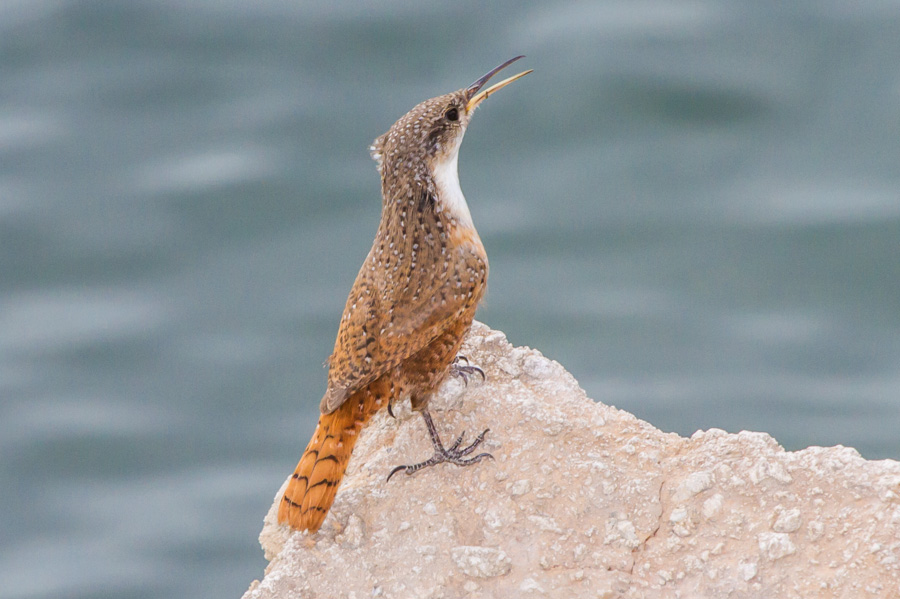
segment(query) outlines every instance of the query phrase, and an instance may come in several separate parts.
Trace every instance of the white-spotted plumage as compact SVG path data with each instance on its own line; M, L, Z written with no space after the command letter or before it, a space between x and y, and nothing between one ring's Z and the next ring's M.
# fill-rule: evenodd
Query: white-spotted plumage
M441 443L425 406L451 370L486 287L489 266L458 179L458 151L473 108L491 92L521 75L479 92L490 77L512 61L508 61L466 88L419 103L369 147L381 177L382 218L366 264L359 272L348 297L332 355L328 359L328 387L320 403L319 424L288 483L278 509L278 522L297 530L317 532L332 505L358 435L368 419L385 405L408 397L412 409L423 411L436 455L423 463L396 467L387 478L404 469L408 475L434 463L448 462L461 466L473 465L490 453L467 457L484 439L485 431L466 447L460 447L462 436L448 449Z

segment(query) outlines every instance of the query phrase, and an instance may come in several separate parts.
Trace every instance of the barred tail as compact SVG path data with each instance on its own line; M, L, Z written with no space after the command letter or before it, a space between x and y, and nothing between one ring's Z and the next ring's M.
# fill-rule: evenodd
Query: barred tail
M319 529L332 504L348 463L359 432L368 420L388 399L386 386L382 380L378 380L351 395L335 412L321 415L314 433L289 482L278 511L278 522L297 530L309 530L312 534Z

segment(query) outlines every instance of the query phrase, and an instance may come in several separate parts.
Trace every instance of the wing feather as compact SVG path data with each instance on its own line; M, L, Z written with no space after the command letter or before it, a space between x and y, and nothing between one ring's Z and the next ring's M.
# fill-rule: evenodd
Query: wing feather
M358 274L345 306L333 353L329 360L328 390L322 399L320 408L323 413L334 412L353 393L391 370L422 349L456 322L470 308L480 300L487 274L487 265L482 252L474 252L469 248L448 245L445 236L406 235L407 242L394 247L399 235L390 236L383 220L374 244Z

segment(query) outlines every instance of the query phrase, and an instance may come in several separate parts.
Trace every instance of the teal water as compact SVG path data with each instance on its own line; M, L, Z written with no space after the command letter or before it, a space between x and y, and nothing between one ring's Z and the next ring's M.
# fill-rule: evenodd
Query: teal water
M460 160L462 186L491 260L490 292L478 318L566 365L593 398L629 410L661 428L687 435L700 428L767 430L788 448L840 444L857 447L867 458L900 458L900 3L671 1L450 3L387 2L363 10L351 2L168 0L119 1L7 0L0 3L0 510L0 597L95 598L237 597L265 566L256 539L264 514L312 431L342 304L374 234L380 207L378 178L366 146L417 101L464 86L493 66L520 52L534 73L487 101L468 131Z

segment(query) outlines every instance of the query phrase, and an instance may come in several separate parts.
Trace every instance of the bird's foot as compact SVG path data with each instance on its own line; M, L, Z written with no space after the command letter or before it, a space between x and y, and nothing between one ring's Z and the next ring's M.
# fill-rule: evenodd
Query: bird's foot
M461 378L467 387L469 378L477 373L482 379L482 381L486 380L485 372L477 366L471 365L467 357L463 355L458 355L450 367L450 374ZM465 365L460 363L465 361Z
M411 475L420 470L444 462L450 463L460 466L469 466L477 463L486 458L494 459L490 453L485 452L470 458L465 457L471 453L482 443L490 429L486 429L476 437L472 443L461 448L465 432L461 434L449 449L443 446L430 415L427 410L423 410L422 414L428 428L430 437L435 451L430 459L411 465L402 465L394 468L387 477L387 482L397 472L404 471L406 475Z

